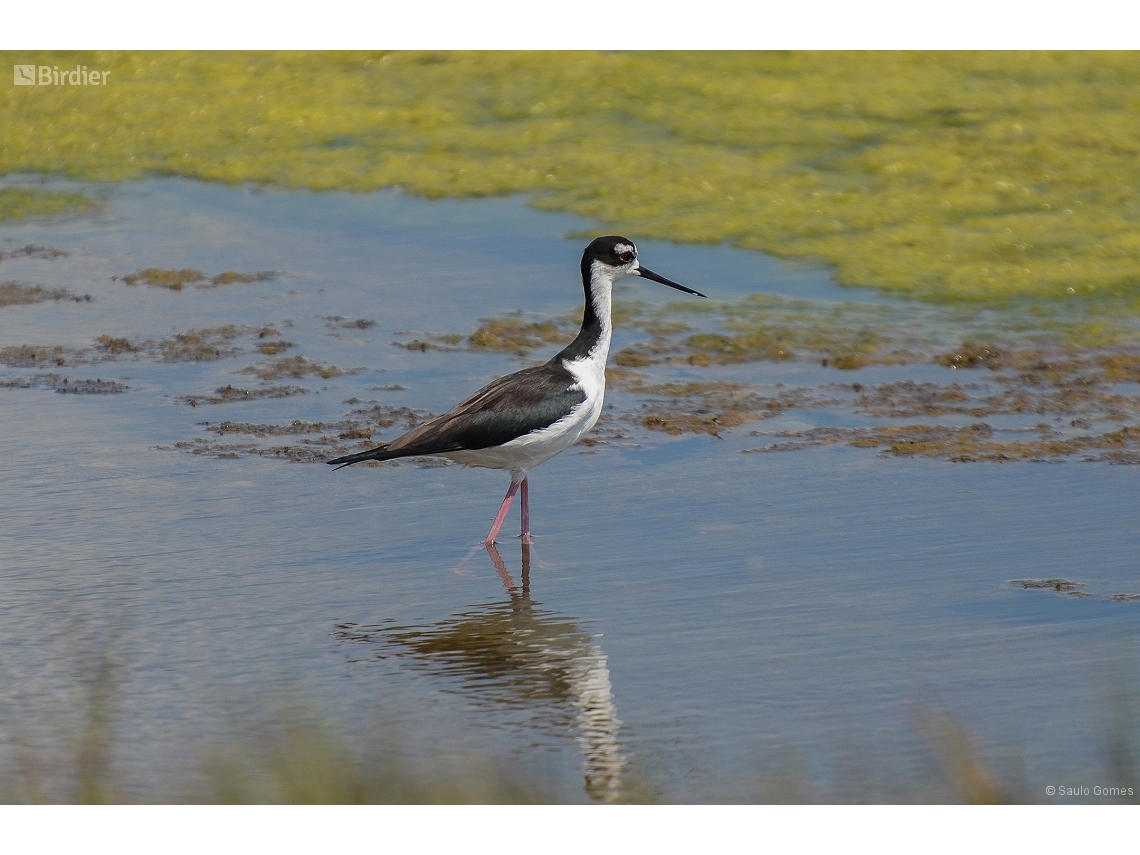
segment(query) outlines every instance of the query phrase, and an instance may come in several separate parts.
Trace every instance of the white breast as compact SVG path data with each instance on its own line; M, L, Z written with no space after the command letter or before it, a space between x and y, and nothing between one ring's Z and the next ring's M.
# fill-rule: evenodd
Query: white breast
M466 465L487 468L511 470L513 482L520 482L530 470L578 442L597 422L603 406L605 387L605 367L610 338L608 327L597 345L585 359L562 363L576 380L574 387L585 393L585 399L568 414L546 428L528 434L493 448L449 452L446 456Z
M444 455L465 465L510 470L514 482L520 482L530 470L578 442L597 423L602 410L605 388L605 372L612 332L611 319L611 284L607 267L605 275L595 276L600 283L592 295L595 311L603 327L597 342L585 358L562 362L575 379L572 389L581 389L586 398L566 416L544 429L535 431L494 448L451 452Z

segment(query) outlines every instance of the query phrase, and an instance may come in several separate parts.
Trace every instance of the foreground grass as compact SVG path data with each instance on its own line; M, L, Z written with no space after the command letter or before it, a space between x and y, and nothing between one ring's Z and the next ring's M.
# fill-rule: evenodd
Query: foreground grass
M129 701L125 680L127 660L116 627L77 657L75 692L48 717L21 714L18 686L0 703L0 803L115 803L167 801L218 804L486 804L561 803L582 801L582 782L535 777L513 762L487 755L411 756L395 732L373 731L353 741L342 734L319 708L297 698L261 699L254 707L235 701L227 730L185 752L191 763L143 769L147 781L128 781L117 767L116 755L135 735L122 723ZM913 703L909 723L911 748L887 761L865 752L858 739L839 742L831 753L829 775L811 771L810 758L789 754L780 768L758 772L752 792L738 788L707 800L767 803L1053 803L1043 784L1060 780L1054 771L1047 781L1029 782L1017 749L1002 762L955 715L936 707ZM1105 686L1088 724L1101 748L1095 775L1066 782L1108 785L1120 789L1115 794L1057 794L1056 801L1133 802L1140 800L1140 688L1131 646L1106 661ZM624 778L615 802L638 803L660 801L663 790L643 772ZM891 766L919 759L918 774L897 779ZM459 643L480 648L486 641L465 636Z
M197 768L169 769L159 783L180 793L177 802L207 804L542 804L578 802L582 794L564 783L537 779L486 758L458 758L426 768L408 763L395 740L376 740L359 751L307 712L279 712L245 725L246 733L202 750ZM933 709L919 708L911 724L921 744L919 759L926 775L919 783L896 780L869 756L839 754L834 778L818 780L805 761L759 772L753 790L711 800L768 804L841 803L893 803L976 804L1047 803L1074 801L1072 797L1047 798L1043 784L1032 785L1016 772L1002 771L955 718ZM139 796L114 771L113 721L100 709L89 718L71 757L56 767L25 744L13 746L20 759L14 774L0 775L0 803L133 803ZM1104 769L1097 780L1118 787L1119 795L1075 799L1101 804L1137 801L1135 717L1119 722L1115 715L1106 732ZM627 781L622 803L659 802L657 788L650 781Z
M530 193L539 207L575 211L634 234L691 242L722 243L832 264L839 281L932 300L1002 301L1014 296L1047 298L1136 292L1140 254L1140 67L1130 53L685 53L681 54L517 53L34 53L5 55L5 62L109 70L107 87L7 87L0 91L0 174L30 171L106 181L168 173L227 183L254 182L317 189L369 190L395 185L428 197Z
M522 774L512 773L484 758L466 758L428 770L416 769L401 758L398 745L392 740L374 742L360 754L310 716L287 712L255 725L247 735L218 745L204 754L205 787L187 794L189 801L232 804L280 803L289 804L505 804L551 803L559 800L554 790L545 782L538 782Z

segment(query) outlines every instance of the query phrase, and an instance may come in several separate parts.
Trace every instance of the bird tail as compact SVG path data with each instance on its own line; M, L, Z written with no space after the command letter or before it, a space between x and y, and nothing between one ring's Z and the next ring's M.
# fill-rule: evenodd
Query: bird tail
M327 465L334 465L337 469L370 460L385 460L403 456L400 451L391 451L386 444L382 446L366 451L353 454L326 461Z

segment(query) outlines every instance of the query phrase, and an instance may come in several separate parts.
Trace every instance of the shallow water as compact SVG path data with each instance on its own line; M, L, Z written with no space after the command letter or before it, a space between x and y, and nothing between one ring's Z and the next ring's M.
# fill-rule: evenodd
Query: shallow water
M577 264L590 222L532 210L521 199L426 202L397 194L285 193L164 179L95 188L107 201L94 217L0 227L0 251L38 243L68 254L0 260L0 280L59 287L93 298L0 307L0 344L90 348L100 334L140 341L223 324L271 325L303 356L359 373L278 381L308 388L308 394L192 407L176 398L256 381L235 371L267 359L252 351L205 362L162 362L142 354L51 369L74 379L118 380L122 394L57 394L45 388L0 388L0 427L9 466L0 505L0 772L12 773L23 745L40 758L42 787L53 798L68 798L65 769L101 655L115 658L112 762L120 798L157 801L187 797L204 747L241 728L242 717L281 702L303 702L359 746L379 730L394 735L413 764L470 755L504 760L571 801L642 796L685 802L808 796L848 801L941 798L939 765L916 722L924 708L944 710L974 735L979 752L1009 780L1027 782L1023 797L1046 802L1043 784L1106 785L1101 751L1119 673L1135 674L1137 603L1109 598L1140 591L1135 467L1071 462L987 464L884 458L864 449L828 446L790 454L741 454L758 443L745 427L714 437L637 433L631 441L569 450L532 474L533 556L508 537L495 556L478 548L508 482L503 473L409 464L339 471L265 458L214 459L174 446L204 435L203 420L272 423L342 419L348 398L437 412L521 361L501 354L401 349L406 333L469 332L478 318L519 309L545 318L581 308ZM835 301L872 298L834 286L824 272L730 249L638 242L647 267L723 300L758 291ZM278 273L272 281L179 291L124 285L121 276L146 268ZM730 371L755 383L799 382L818 367L753 362ZM1080 581L1088 599L1008 584L1013 579ZM664 305L676 293L637 282L618 296ZM0 367L0 379L31 378L46 369ZM869 369L920 378L931 366ZM337 327L332 317L377 321L366 329Z

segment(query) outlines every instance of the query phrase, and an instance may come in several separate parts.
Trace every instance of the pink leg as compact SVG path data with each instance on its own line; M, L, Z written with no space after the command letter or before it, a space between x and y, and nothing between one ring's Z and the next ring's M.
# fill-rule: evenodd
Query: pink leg
M525 545L530 543L530 525L528 480L525 477L521 483L521 490L520 494L521 504L521 533L522 541Z
M515 494L519 486L517 483L512 482L508 490L492 527L485 541L487 545L493 544L504 522Z

